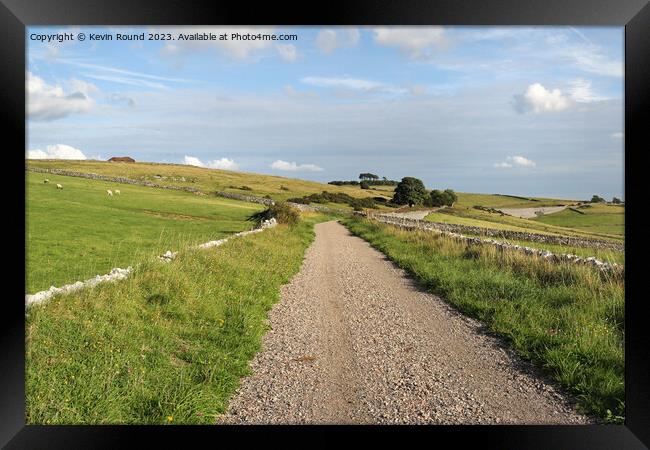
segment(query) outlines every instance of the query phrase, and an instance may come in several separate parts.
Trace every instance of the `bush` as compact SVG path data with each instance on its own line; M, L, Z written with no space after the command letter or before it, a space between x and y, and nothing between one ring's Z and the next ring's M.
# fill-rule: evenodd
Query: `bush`
M426 202L427 206L432 206L436 207L445 206L452 206L457 200L457 196L454 191L450 189L446 189L445 191L435 190L431 190L428 201Z
M365 181L362 181L360 184L360 188L363 189L370 189L370 185Z
M300 212L296 209L284 202L279 202L270 206L265 210L251 215L247 220L256 222L258 225L265 220L270 220L271 218L275 218L277 222L283 224L294 225L298 223L300 219Z
M603 198L597 195L593 195L591 201L590 199L590 203L596 203L605 202L607 201Z
M290 191L291 190L287 187L282 185L281 187L280 185L280 190L286 191Z

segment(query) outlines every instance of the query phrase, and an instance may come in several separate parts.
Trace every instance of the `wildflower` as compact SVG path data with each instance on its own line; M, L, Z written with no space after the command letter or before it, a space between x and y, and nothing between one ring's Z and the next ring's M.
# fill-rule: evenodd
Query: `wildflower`
M173 416L167 416L167 422L170 423L173 421Z

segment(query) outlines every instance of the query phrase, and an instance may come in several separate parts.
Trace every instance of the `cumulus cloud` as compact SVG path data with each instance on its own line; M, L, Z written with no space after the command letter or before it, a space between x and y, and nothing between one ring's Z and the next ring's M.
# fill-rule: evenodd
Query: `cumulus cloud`
M37 149L29 150L27 153L27 159L55 159L78 160L83 160L87 159L85 155L81 150L65 144L57 144L55 145L50 145L46 146L46 150Z
M439 50L445 47L447 43L443 28L435 26L433 27L383 27L375 28L374 33L374 38L375 42L381 45L398 47L403 52L412 58L418 58L431 55L435 50Z
M511 168L515 166L526 167L535 167L536 163L533 161L522 156L507 156L505 161L493 164L494 167L499 168Z
M281 58L286 61L292 62L296 60L298 55L297 51L295 46L291 44L286 44L284 45L277 45L276 47Z
M339 30L337 31L330 29L321 30L316 37L316 45L323 53L331 53L338 48L343 47L350 47L356 45L360 38L360 32L355 28L351 29Z
M190 165L200 167L205 167L205 165L199 158L185 155L184 158L184 164L186 165Z
M85 113L90 111L95 104L90 95L99 91L93 84L77 80L71 80L69 83L69 89L65 89L60 85L51 85L47 83L41 78L28 71L26 75L27 107L27 112L30 119L37 120L52 120L62 118L73 113Z
M322 168L316 165L312 164L298 164L295 162L288 162L281 160L275 160L270 166L271 168L284 171L307 171L314 172L323 170Z
M225 157L217 160L213 160L208 162L207 166L214 169L229 170L238 170L240 166L232 159L231 159Z
M562 111L570 106L570 99L558 89L548 89L539 83L535 83L528 86L524 94L514 95L514 107L518 112L523 113L531 111L536 113Z
M232 159L224 157L220 159L216 160L209 161L205 163L198 158L193 156L184 155L184 164L198 167L207 168L226 170L237 170L240 166Z

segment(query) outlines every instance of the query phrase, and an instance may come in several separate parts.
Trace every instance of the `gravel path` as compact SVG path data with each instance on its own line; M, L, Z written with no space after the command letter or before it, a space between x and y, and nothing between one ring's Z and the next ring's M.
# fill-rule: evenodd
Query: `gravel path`
M307 252L301 271L282 289L281 299L270 312L271 330L264 336L263 349L251 363L252 375L243 379L239 390L231 400L228 412L218 420L222 423L385 423L482 424L506 423L529 424L589 424L589 419L574 412L565 396L537 375L531 367L502 346L499 340L486 334L480 323L459 314L437 297L421 290L404 273L362 239L353 236L338 222L316 224L316 240Z

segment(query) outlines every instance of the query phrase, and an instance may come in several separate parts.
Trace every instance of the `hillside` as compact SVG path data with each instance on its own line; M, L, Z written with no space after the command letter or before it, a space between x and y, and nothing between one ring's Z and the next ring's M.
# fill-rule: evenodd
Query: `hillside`
M26 160L28 167L52 168L118 177L124 177L166 185L194 187L206 192L222 191L263 197L267 195L276 200L285 200L290 198L299 197L324 191L344 193L357 198L380 196L387 198L392 197L390 191L370 189L365 191L356 186L338 186L303 180L270 175L203 168L188 165L149 163L144 162L134 163L117 163L97 161L43 160Z

